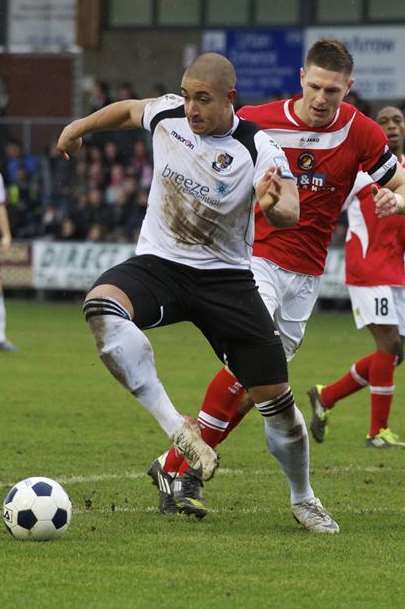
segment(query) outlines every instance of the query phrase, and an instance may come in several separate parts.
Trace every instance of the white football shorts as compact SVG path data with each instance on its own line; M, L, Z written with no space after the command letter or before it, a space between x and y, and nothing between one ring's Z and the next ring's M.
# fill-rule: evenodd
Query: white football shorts
M319 293L320 277L296 273L284 270L269 260L258 257L252 257L252 269L260 294L278 329L288 361L290 361L303 340L306 324L311 314Z
M352 305L353 315L357 329L360 329L370 324L383 325L398 325L401 336L405 336L405 288L400 287L382 286L357 286L347 285Z

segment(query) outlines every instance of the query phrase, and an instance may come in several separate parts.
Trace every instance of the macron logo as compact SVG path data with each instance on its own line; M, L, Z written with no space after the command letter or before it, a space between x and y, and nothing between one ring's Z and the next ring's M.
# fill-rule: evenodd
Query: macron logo
M172 130L170 134L171 135L187 147L191 149L194 149L194 145L189 139L185 138L179 134L174 130Z

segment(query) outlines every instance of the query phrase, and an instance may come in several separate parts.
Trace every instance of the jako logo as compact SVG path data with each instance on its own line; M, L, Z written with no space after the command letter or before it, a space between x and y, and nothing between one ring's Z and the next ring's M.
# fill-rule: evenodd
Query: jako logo
M314 143L318 143L320 140L320 138L316 136L310 136L306 138L304 137L300 138L299 143L301 145L306 145Z
M194 149L194 145L190 140L185 138L179 134L174 130L172 130L170 134L182 143L187 147L191 149Z

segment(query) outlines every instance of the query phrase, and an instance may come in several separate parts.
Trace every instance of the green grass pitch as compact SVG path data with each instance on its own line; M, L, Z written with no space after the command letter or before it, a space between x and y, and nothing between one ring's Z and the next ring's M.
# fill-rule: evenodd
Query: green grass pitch
M0 557L1 565L0 608L5 609L314 609L398 609L405 606L404 568L405 556L405 450L379 451L363 447L368 425L368 394L365 389L335 408L326 444L316 446L311 439L311 468L313 488L341 525L340 536L319 536L307 533L294 522L289 509L287 485L274 459L266 451L261 417L253 412L221 448L221 469L205 489L212 512L201 522L181 516L167 519L157 512L157 493L144 473L152 459L166 449L167 440L153 419L103 369L78 305L8 301L9 335L21 350L15 354L0 353L0 480L2 497L11 484L30 475L44 475L61 481L73 500L74 512L71 527L63 539L49 543L17 542L3 528L0 532ZM297 400L308 422L310 414L305 392L312 383L332 380L345 371L354 360L374 349L367 333L355 331L350 313L314 314L304 344L291 365L291 380ZM189 323L150 332L161 377L180 412L196 414L205 387L219 366L207 343ZM391 428L405 436L405 376L403 367L398 370Z

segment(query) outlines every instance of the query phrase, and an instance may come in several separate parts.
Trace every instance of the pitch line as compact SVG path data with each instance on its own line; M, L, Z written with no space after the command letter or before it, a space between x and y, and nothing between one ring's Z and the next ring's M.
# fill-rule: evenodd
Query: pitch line
M110 473L87 475L59 476L54 478L62 484L83 484L95 482L101 482L113 480L132 480L143 479L147 474L143 471L126 471L119 473ZM364 467L352 465L346 466L334 466L311 469L311 475L320 473L325 474L358 473L372 473L403 472L402 468L397 468L373 466L368 466ZM279 475L281 471L277 468L259 469L257 470L225 468L219 468L215 476L263 476ZM5 487L12 487L17 481L12 482L0 481L0 488Z
M154 513L159 514L159 509L155 506L138 507L134 506L124 506L114 505L114 506L101 508L93 507L86 509L74 507L73 511L75 515L96 513L101 514L126 513L145 513L143 514ZM262 513L282 514L289 509L288 506L282 507L271 508L264 505L236 509L232 506L226 506L219 508L210 507L209 514L221 514L225 513L238 514L249 514L247 515ZM359 515L382 514L392 514L403 515L405 512L405 507L395 510L391 508L382 506L369 508L356 506L348 504L349 505L335 507L334 510L340 514L345 513ZM179 514L174 517L186 518Z

